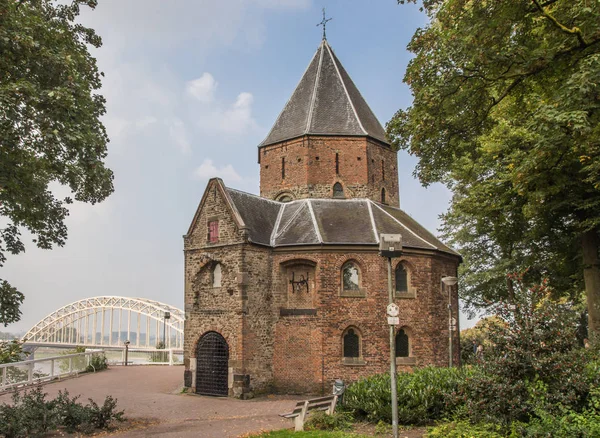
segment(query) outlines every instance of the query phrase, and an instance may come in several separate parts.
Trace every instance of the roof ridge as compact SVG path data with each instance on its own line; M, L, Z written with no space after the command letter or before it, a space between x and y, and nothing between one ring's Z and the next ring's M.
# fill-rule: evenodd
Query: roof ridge
M278 211L278 215L275 223L269 240L270 246L274 247L276 236L277 238L277 230L280 224L281 219L286 206L285 202L283 204Z
M339 79L342 85L347 98L349 102L356 119L361 129L366 136L368 133L364 127L360 118L350 95L348 92L347 88L338 66L336 62L336 58L332 55L332 50L328 43L324 40L325 44L324 44L327 49L329 53Z
M274 237L275 239L279 237L285 233L291 225L291 224L300 214L302 209L306 207L306 202L303 202L298 208L286 222L282 227L280 232L277 232ZM280 224L281 223L276 224L279 226Z
M282 202L270 199L262 196L247 192L237 189L225 186L227 190L235 191L239 193L257 198L273 203L278 204L282 204Z
M373 212L371 202L367 202L367 205L369 213L373 231L375 239L378 244L380 243L380 239L378 234Z
M409 228L396 218L392 215L386 211L376 203L372 201L370 202L382 211L382 212L390 217L396 222L416 237L435 249L439 249L437 246L432 244L424 239Z
M312 209L311 199L308 199L307 202L308 207L310 212L313 224L319 243L323 244L323 240L316 218L313 208Z
M323 55L324 51L322 47L326 44L324 39L319 48L320 50L320 55L315 78L309 111L307 117L307 122L305 127L304 134L308 134L310 131L310 127L312 124L312 119L314 107L316 99L317 89L321 72L321 67L323 59ZM311 62L312 65L312 59Z

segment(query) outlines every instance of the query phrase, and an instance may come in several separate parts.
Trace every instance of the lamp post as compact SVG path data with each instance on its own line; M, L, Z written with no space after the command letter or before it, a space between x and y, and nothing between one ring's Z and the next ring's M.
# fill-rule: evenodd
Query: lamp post
M452 303L451 296L452 286L456 285L458 281L457 277L448 276L444 276L441 280L442 284L442 293L443 291L443 287L445 284L448 288L448 314L449 346L449 367L453 367L453 331L454 325L452 319Z
M170 319L170 313L169 311L165 311L164 313L163 324L163 337L162 341L163 347L164 348L166 349L166 345L165 341L166 337L166 320Z
M128 351L130 343L129 339L124 342L125 348L125 361L124 366L127 366L128 364Z
M380 256L387 258L388 278L388 306L386 310L388 317L389 332L390 352L390 373L391 387L392 409L392 429L394 438L398 438L398 409L397 394L396 371L395 334L395 325L399 325L399 311L398 307L394 302L394 298L392 280L392 257L399 257L402 253L402 236L399 234L381 234L379 246Z

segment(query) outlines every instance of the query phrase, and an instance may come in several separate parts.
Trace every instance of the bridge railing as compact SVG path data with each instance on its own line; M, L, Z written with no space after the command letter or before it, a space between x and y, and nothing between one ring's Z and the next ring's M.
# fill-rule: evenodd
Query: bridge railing
M183 350L179 349L147 349L129 348L127 352L125 350L117 351L108 351L106 356L110 365L125 365L126 359L128 365L183 365Z
M104 351L95 351L71 354L4 364L0 364L0 394L14 388L35 384L77 374L86 371L93 356L101 355L104 356Z

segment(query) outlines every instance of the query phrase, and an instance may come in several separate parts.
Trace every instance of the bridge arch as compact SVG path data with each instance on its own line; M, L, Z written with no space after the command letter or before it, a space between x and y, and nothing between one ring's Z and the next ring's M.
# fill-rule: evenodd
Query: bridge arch
M122 347L125 340L129 340L131 347L154 349L164 338L165 343L164 348L171 349L183 349L183 333L185 316L183 311L173 306L149 299L114 296L100 296L83 299L64 306L48 315L31 328L23 337L23 341L27 344L82 346L89 347ZM170 317L165 319L167 311Z

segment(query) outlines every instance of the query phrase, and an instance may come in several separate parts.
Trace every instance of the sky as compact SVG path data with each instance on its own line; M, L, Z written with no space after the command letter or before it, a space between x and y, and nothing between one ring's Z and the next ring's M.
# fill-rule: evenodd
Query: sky
M69 236L66 246L43 251L26 241L26 253L9 257L1 276L25 294L22 320L0 331L25 331L52 311L82 298L103 295L145 297L183 308L183 239L209 178L220 176L227 186L258 194L259 181L257 149L293 91L321 41L322 7L333 20L327 24L327 40L380 121L384 125L398 109L411 105L411 90L401 81L411 54L405 49L416 29L426 24L426 16L414 5L398 5L396 0L359 1L351 0L100 0L96 10L82 9L81 23L94 28L103 40L103 47L91 51L105 75L101 92L107 100L107 115L103 118L109 137L107 164L115 173L115 192L107 200L94 206L78 203L72 206L67 221ZM417 159L399 151L400 207L435 234L452 195L440 184L424 189L412 175ZM461 317L461 329L474 324Z

